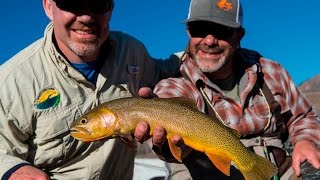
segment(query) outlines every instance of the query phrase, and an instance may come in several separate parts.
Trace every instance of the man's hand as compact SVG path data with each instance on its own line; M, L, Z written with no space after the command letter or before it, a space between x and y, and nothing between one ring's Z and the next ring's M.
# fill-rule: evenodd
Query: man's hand
M167 136L167 132L166 131L163 127L159 126L155 127L153 131L153 134L150 134L150 125L146 122L141 121L137 126L134 133L134 136L137 141L141 143L147 140L152 137L153 149L156 154L162 159L173 162L178 162L175 160L173 160L173 157L169 149ZM180 136L176 135L171 138L173 144L179 147L182 151L182 155L181 159L183 159L194 149L192 149L184 144L183 140ZM150 98L157 97L152 91L151 88L147 87L141 87L138 93L140 97L146 98ZM162 96L159 98L168 98L170 97Z
M146 98L150 98L155 97L155 94L153 94L152 89L148 87L141 87L138 92L138 95L141 97Z
M152 136L150 133L150 126L147 122L143 121L140 121L135 129L134 136L137 141L141 143L147 140L152 137L152 139L153 145L159 147L159 148L165 143L166 139L166 135L167 135L166 131L163 127L159 126L155 127Z
M142 143L147 140L151 137L150 132L150 127L148 123L144 121L140 121L142 122L139 122L135 129L134 134L135 139L139 142Z
M150 127L148 123L146 122L141 121L137 126L135 130L134 135L137 140L137 141L141 143L147 140L151 137L152 137L153 149L154 151L161 159L166 160L170 162L178 162L178 161L174 159L171 152L170 151L168 143L167 134L166 130L163 127L159 126L155 127L152 135L150 135ZM180 136L176 135L174 136L173 136L171 140L173 144L177 146L182 150L182 154L181 159L183 159L191 153L193 149L192 149L184 144L183 140Z
M9 180L21 180L19 179L28 180L48 180L50 179L48 175L43 171L34 167L29 165L26 165L21 167L14 172L13 172L9 178Z
M294 170L296 175L299 176L301 175L301 170L300 166L302 162L306 161L306 160L311 164L317 169L320 169L320 150L312 142L308 141L301 141L297 143L296 143L293 150L292 159L293 159L292 166Z

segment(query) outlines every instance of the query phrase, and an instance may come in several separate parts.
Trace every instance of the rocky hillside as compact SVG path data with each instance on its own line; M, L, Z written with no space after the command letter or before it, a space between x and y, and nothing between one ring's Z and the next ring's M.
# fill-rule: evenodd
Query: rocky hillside
M320 113L320 74L304 82L299 86L302 91L315 107L319 115Z

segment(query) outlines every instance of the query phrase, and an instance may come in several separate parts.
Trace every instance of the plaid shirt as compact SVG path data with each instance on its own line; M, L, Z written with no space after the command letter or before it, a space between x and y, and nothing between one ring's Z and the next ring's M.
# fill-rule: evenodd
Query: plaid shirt
M227 126L237 130L243 137L257 134L270 135L279 131L279 126L277 126L277 119L273 115L270 122L271 113L267 102L263 93L255 88L259 70L260 68L264 75L264 80L274 96L274 98L281 106L281 113L291 111L292 115L290 119L286 120L286 126L289 133L290 140L294 144L302 140L308 140L320 146L320 121L312 106L298 88L296 87L287 71L279 64L273 61L262 58L258 58L260 63L253 59L249 52L255 52L246 50L248 53L240 54L236 60L238 62L242 62L242 64L251 64L245 68L245 72L239 82L239 91L240 101L236 101L228 97L214 84L201 71L193 60L189 58L185 58L183 63L180 69L184 77L166 79L159 82L154 89L154 93L163 98L174 97L186 97L192 99L197 105L199 109L204 112L206 107L204 99L195 84L198 80L202 80L205 85L203 89L215 110Z

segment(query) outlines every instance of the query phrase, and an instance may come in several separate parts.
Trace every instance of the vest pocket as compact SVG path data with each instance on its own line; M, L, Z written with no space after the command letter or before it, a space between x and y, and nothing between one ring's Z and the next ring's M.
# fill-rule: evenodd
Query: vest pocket
M70 127L73 121L81 115L81 111L77 107L75 103L66 107L57 109L50 109L42 114L46 114L37 118L35 126L35 133L32 139L31 146L30 150L32 155L28 156L33 160L35 165L46 167L55 164L60 163L67 158L70 158L71 153L75 153L73 148L70 147L75 146L79 146L79 142L73 139L70 135ZM69 152L72 148L74 152Z

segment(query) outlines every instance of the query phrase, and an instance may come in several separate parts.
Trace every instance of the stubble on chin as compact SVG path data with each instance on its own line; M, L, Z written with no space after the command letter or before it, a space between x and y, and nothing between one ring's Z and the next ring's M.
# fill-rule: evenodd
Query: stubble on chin
M196 63L202 72L207 73L213 73L219 71L226 63L226 57L224 56L219 57L218 59L202 58L198 55L196 54L194 57L194 59Z
M90 56L95 54L99 51L101 44L97 39L96 41L84 42L68 42L68 45L71 50L76 54L81 57Z
M74 38L70 37L70 38L67 42L67 46L77 55L81 57L84 57L93 55L97 53L100 49L103 43L103 40L100 35L99 37L99 31L96 29L99 29L97 24L91 23L90 26L93 32L91 32L97 35L95 37L83 39L79 38ZM73 23L69 29L74 29L85 30L90 25L84 26L83 24L77 23Z

